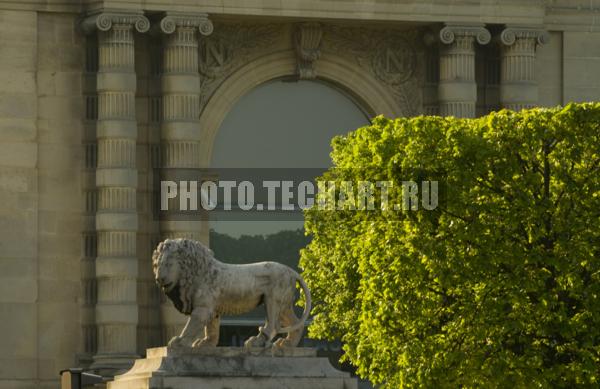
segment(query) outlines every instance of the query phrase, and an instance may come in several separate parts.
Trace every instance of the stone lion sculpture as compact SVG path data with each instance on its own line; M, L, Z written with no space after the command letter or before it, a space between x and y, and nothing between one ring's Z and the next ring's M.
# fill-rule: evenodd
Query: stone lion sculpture
M250 311L261 304L265 304L267 315L266 325L259 327L259 335L250 337L245 343L245 347L296 347L301 338L305 322L310 312L311 304L310 292L302 277L292 269L282 264L274 262L263 262L238 265L222 263L214 258L213 252L200 242L187 239L168 239L158 244L152 255L154 275L158 284L174 305L178 311L190 317L180 335L172 338L168 346L216 346L218 342L220 317L224 314L239 314ZM293 309L297 281L305 293L306 305L302 317L298 319ZM278 339L274 344L273 340L278 333L287 333L287 337Z

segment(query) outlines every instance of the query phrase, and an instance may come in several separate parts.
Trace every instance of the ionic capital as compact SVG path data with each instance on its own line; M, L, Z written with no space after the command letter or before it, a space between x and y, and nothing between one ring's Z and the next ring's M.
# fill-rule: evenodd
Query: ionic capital
M505 45L510 46L514 44L518 39L534 39L539 44L544 44L548 42L550 37L549 32L545 30L540 28L522 27L518 27L508 27L503 30L500 36L500 41Z
M445 44L452 44L457 37L472 37L476 39L479 44L484 45L490 42L491 38L490 32L482 25L458 25L448 24L440 30L439 35L440 41Z
M82 30L86 33L90 33L95 30L104 31L108 31L115 25L133 25L138 32L143 33L148 31L150 27L150 22L141 12L137 13L133 12L101 12L89 16L84 19L81 24Z
M208 18L208 14L192 14L168 13L160 20L159 27L161 32L167 34L172 34L179 27L184 27L197 28L201 35L208 36L213 32L214 28L213 23Z

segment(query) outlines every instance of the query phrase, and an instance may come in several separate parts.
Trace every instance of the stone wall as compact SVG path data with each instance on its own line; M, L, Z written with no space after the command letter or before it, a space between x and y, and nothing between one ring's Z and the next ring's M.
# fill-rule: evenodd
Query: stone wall
M562 32L555 31L550 33L550 37L547 43L537 48L535 73L538 84L538 104L541 106L552 107L563 103L562 89L562 49L563 45L562 36Z
M0 279L0 388L55 387L58 370L74 365L79 351L81 326L79 306L82 297L79 260L82 248L82 201L81 188L83 99L81 95L83 38L75 29L76 17L71 14L0 11Z
M564 33L564 37L562 49L563 53L563 83L564 87L563 96L563 101L588 101L600 99L600 78L599 74L600 64L600 32L591 32L569 31Z
M38 140L40 135L37 128L38 106L38 97L36 76L38 47L38 15L34 12L0 11L0 235L0 388L13 389L29 388L38 375L38 350L40 339L38 316L38 296L39 250L40 240L38 232L40 202L38 176Z
M84 106L85 101L82 97L82 84L84 37L77 31L75 15L55 13L37 13L37 69L38 183L39 187L38 204L38 312L37 316L38 334L38 371L39 387L52 387L60 369L73 364L80 349L81 329L79 312L81 293L80 259L82 251L83 211L82 181L83 151L82 143Z

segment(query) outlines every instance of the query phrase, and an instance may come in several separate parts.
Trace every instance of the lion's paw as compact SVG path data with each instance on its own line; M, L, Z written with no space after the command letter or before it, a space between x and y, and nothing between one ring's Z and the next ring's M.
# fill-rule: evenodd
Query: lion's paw
M168 347L172 347L172 348L176 347L180 347L183 345L182 342L182 338L178 336L174 336L168 343Z
M289 339L285 338L280 338L274 343L274 347L279 348L287 348L294 347L292 343Z
M203 347L207 347L216 346L211 340L207 338L202 338L204 339L197 339L197 340L193 342L192 347L197 348Z
M265 337L259 334L260 335L250 337L250 338L245 341L244 345L246 348L259 347L269 347L273 344L272 343L267 341Z

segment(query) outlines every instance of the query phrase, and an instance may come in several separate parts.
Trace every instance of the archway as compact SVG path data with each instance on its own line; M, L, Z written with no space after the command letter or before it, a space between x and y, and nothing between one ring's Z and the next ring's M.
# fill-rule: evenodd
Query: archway
M368 114L345 94L325 83L312 81L287 82L283 78L265 83L255 88L237 101L222 123L214 142L210 168L272 168L321 168L329 166L330 141L334 136L343 134L369 123Z
M370 122L366 112L353 99L329 84L313 81L287 82L283 79L276 79L258 86L237 101L223 121L214 141L211 167L236 169L241 168L325 168L329 166L330 140L336 135L344 134ZM211 220L210 242L216 256L227 262L236 263L253 262L259 260L275 260L293 267L297 266L298 250L309 242L303 231L303 222L299 220L258 220L249 215L245 221L243 216L236 220ZM252 334L263 319L264 312L260 309L238 317L225 317L223 321L223 344L239 345L241 340Z
M225 79L205 105L200 118L201 138L201 158L204 166L209 166L212 159L214 142L222 123L227 115L233 108L238 100L255 88L273 80L294 77L296 69L295 53L291 50L284 50L263 56L239 68ZM403 116L403 108L399 107L393 95L376 79L355 63L333 54L324 53L315 65L319 80L346 94L347 98L353 100L369 118L381 114L391 117Z
M334 136L344 134L357 128L369 124L368 115L355 101L338 89L326 83L314 81L287 82L284 78L267 82L255 88L237 101L221 125L214 142L210 167L231 169L248 168L279 168L296 169L307 168L314 169L330 167L329 153L331 140ZM211 227L220 233L226 233L235 237L255 234L271 234L283 229L295 229L303 227L300 221L270 220L259 222L250 217L246 220L224 221L211 221Z
M314 67L319 78L315 81L285 82L295 81L296 57L294 50L280 50L260 57L240 67L224 80L206 102L200 118L203 166L209 167L215 163L222 166L227 157L227 148L233 154L237 153L242 158L224 165L230 167L262 167L275 164L281 167L329 166L330 139L335 135L346 133L368 123L370 118L378 114L394 117L404 114L388 89L356 63L331 53L324 52ZM287 107L277 107L278 112L292 114L299 118L311 115L305 109L320 98L328 96L343 102L348 110L337 117L335 108L327 110L327 103L321 103L321 120L307 126L315 130L324 117L330 119L334 117L345 119L352 116L356 121L328 122L331 132L323 131L322 137L312 136L320 139L319 154L316 164L305 165L306 159L283 157L281 152L271 153L272 159L254 157L253 152L259 145L250 137L257 132L257 128L245 124L253 121L259 127L272 122L272 108L270 115L268 110L259 118L256 113L249 119L243 119L233 120L238 109L245 110L246 100L270 88L288 89L289 93L279 98L279 103L289 103ZM230 222L228 226L210 221L211 227L216 228L210 236L210 245L219 257L219 240L224 248L238 247L238 256L230 250L221 259L231 262L248 262L267 259L278 260L293 266L297 265L298 249L303 246L302 221L288 222L258 222L251 219L245 222L238 220ZM242 317L224 318L223 323L227 328L222 333L222 343L236 345L238 341L252 334L264 318L263 313L255 312ZM303 132L308 138L311 132L300 128L292 129L288 122L274 125L287 135ZM294 101L304 86L313 86L312 102ZM272 254L253 251L253 247L260 245L263 236L262 247L279 247L282 251ZM237 136L226 139L229 125ZM277 244L281 238L290 240L291 244ZM271 150L260 146L261 153L268 155ZM237 152L232 146L233 142L237 143Z

